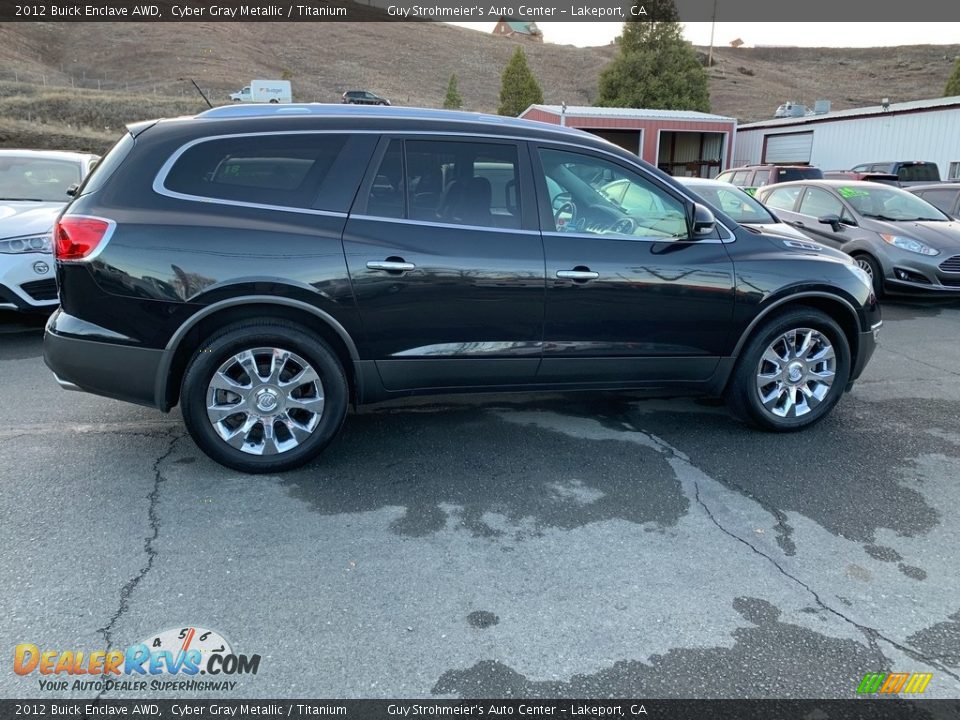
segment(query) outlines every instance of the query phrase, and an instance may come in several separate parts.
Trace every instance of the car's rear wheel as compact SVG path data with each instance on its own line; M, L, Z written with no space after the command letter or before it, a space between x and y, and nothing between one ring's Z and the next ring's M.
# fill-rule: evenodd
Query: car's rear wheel
M763 323L748 340L738 360L727 394L728 405L736 416L763 429L782 432L800 429L814 424L828 414L841 397L848 383L851 364L849 343L843 331L835 321L826 314L813 308L796 308L779 314Z
M875 296L880 299L884 293L884 284L882 268L876 259L865 253L860 253L853 256L857 265L869 275L873 286Z
M349 395L347 380L338 358L322 339L297 325L272 320L242 322L226 328L203 343L188 367L182 382L181 403L185 423L192 438L207 455L220 464L246 473L273 473L296 468L316 457L337 434L345 417Z

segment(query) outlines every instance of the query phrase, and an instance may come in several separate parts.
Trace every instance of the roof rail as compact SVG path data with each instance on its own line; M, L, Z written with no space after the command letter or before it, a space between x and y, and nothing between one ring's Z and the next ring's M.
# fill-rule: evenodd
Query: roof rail
M558 132L582 134L579 130L529 120L482 113L399 106L369 106L339 103L302 103L270 104L246 103L221 106L199 113L196 118L220 119L288 116L347 117L376 117L396 119L439 120L491 123L508 127L529 128L533 125L541 129L552 129Z

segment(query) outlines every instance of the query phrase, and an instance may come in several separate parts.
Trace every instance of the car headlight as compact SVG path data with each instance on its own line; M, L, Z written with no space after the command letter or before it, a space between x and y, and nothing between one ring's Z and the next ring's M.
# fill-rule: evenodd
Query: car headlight
M860 267L854 264L846 265L845 266L848 270L866 286L872 289L873 285L870 275Z
M930 247L917 240L907 237L889 234L882 234L881 232L880 236L884 241L898 248L906 251L928 256L935 256L940 254L940 251Z
M0 254L44 253L47 254L52 254L52 232L47 233L9 238L0 240Z

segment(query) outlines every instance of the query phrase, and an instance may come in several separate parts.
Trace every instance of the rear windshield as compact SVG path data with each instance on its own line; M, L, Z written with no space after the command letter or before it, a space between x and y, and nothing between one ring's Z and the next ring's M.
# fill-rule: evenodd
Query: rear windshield
M779 182L786 182L798 180L813 179L823 179L823 173L819 168L809 167L791 167L789 168L779 168L778 175Z
M898 179L902 182L929 181L940 181L938 166L934 163L915 163L901 166L898 173Z
M135 143L134 137L128 131L116 142L83 183L76 194L78 196L89 194L98 191L106 182L129 154Z

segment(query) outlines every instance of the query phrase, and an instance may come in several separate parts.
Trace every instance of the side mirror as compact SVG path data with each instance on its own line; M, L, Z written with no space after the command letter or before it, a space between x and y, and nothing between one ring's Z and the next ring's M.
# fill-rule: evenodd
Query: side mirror
M66 189L65 194L70 197L75 197L77 192L79 189L79 183L73 183Z
M822 224L826 224L830 225L834 232L839 232L842 228L840 216L833 214L825 215L818 218L818 222Z
M693 211L692 228L692 235L693 239L701 239L713 235L716 227L716 220L711 210L705 206L695 202Z

